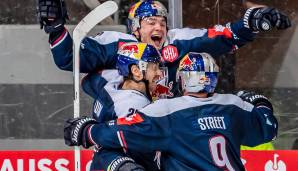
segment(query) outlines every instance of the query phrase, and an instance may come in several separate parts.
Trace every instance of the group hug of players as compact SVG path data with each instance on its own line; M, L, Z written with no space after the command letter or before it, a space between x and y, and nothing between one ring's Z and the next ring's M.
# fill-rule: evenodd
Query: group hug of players
M277 135L278 126L277 121L273 114L273 107L269 100L263 95L247 91L240 91L236 95L214 93L218 81L219 67L216 63L215 59L222 55L235 50L249 42L253 41L256 33L269 31L274 28L281 29L288 29L292 24L287 16L274 8L262 6L247 9L243 18L225 25L219 25L206 29L196 29L186 28L169 30L167 26L167 10L159 1L144 0L136 3L129 10L128 22L129 34L112 31L105 31L94 37L87 37L83 39L80 51L80 71L88 74L82 81L83 90L94 99L92 115L67 120L64 129L64 137L66 145L73 146L94 147L95 150L90 170L128 171L155 170L202 170L207 171L224 170L245 170L240 158L240 145L253 146L272 141ZM68 16L64 0L39 0L38 7L38 14L41 27L48 33L51 50L55 63L60 69L72 71L73 67L73 40L64 25Z

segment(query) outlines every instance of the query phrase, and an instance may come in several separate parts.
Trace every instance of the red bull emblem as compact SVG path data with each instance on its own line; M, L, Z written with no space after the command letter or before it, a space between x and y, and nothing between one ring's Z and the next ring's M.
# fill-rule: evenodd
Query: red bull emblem
M194 69L193 66L193 62L189 57L187 54L186 56L184 56L180 62L179 69L186 69L193 70Z
M174 62L178 57L178 51L176 47L172 45L167 45L169 46L165 46L162 50L162 57L164 61L169 62Z
M155 91L152 93L152 97L160 98L167 97L172 97L174 96L172 92L171 92L173 84L172 80L168 85L168 86L163 85L161 84L157 84Z
M201 84L210 85L211 81L210 83L210 78L209 78L206 76L202 76L201 78L200 76L199 83Z
M158 3L160 2L155 2L151 4L152 9L162 9L161 4Z
M121 47L121 51L125 52L134 53L138 53L139 49L137 45L135 44L127 44L129 45L125 44Z

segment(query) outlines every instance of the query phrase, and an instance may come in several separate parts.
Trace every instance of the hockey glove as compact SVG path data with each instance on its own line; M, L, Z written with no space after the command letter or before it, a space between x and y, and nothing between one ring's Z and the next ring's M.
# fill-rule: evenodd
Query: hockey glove
M108 168L109 167L111 171L145 171L145 169L140 165L135 162L132 158L128 157L119 157L115 159L109 164Z
M250 92L242 90L237 93L237 97L238 96L243 100L252 104L255 106L265 106L269 108L273 111L273 108L271 103L268 99L268 98L263 95L259 94L257 94L254 92Z
M253 30L254 31L267 31L272 30L273 27L276 27L278 29L285 29L290 27L291 23L288 17L276 9L274 8L266 7L262 7L260 8L249 8L246 12L244 16L244 26Z
M39 0L38 2L37 11L38 17L40 24L40 28L42 29L43 27L46 33L60 32L64 30L64 25L68 16L65 3L64 0Z
M88 128L94 124L95 124L99 123L94 119L86 116L82 116L84 117L70 119L66 121L65 125L64 126L64 136L65 144L69 146L78 146L82 145L84 148L88 148L93 145L93 144L89 142L88 133Z

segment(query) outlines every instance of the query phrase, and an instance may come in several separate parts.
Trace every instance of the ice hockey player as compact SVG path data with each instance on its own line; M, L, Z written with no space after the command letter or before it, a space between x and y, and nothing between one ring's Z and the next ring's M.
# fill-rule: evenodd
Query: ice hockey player
M132 150L143 152L148 152L158 150L164 151L168 153L165 160L164 166L164 170L203 170L214 171L223 170L236 171L245 170L240 158L240 144L252 146L270 141L276 137L277 133L277 121L273 114L273 109L271 103L265 96L251 92L242 91L237 94L238 96L230 94L220 94L214 93L214 89L217 83L218 77L218 67L212 57L205 53L190 53L181 60L178 71L179 76L177 81L182 89L184 96L170 99L164 99L158 100L142 109L138 112L125 118L120 118L104 123L97 123L94 119L86 117L71 119L65 123L64 134L65 143L70 146L82 146L86 148L95 145L106 148L125 148L127 151Z
M161 88L170 97L177 94L178 86L176 82L176 73L179 63L182 57L189 52L206 52L215 57L225 54L238 48L253 40L257 32L264 31L269 31L274 28L281 29L285 29L291 26L289 18L274 8L266 7L251 8L246 11L244 17L235 22L229 23L225 25L217 25L208 29L195 29L185 28L168 30L167 25L167 10L159 1L145 0L136 3L130 9L128 19L130 34L128 34L112 31L105 31L94 37L86 37L82 42L80 54L80 71L86 73L91 73L99 70L115 68L117 59L117 52L123 43L128 42L137 42L139 41L153 45L160 50L165 64L168 68L169 74L168 86ZM38 8L38 12L41 28L44 28L45 32L49 34L49 41L54 60L58 67L63 70L72 70L72 39L64 25L67 18L67 12L64 0L39 0Z
M83 90L95 100L93 106L93 118L97 120L100 123L114 119L125 117L134 113L152 102L151 93L155 90L158 81L161 77L161 71L159 67L161 57L159 51L154 46L144 43L133 42L124 44L118 51L118 58L116 66L118 70L105 70L100 73L95 73L89 74L83 79L82 84ZM145 169L148 171L158 170L160 166L160 158L155 158L160 156L160 152L143 153L137 152L130 152L126 155L122 149L114 150L102 148L98 148L94 154L91 166L91 170L108 170L112 171L121 170L129 170L140 171Z

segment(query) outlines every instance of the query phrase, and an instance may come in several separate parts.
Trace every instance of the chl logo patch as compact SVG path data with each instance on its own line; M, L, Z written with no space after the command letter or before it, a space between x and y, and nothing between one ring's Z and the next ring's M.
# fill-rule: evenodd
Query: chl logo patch
M162 50L162 57L164 61L169 62L174 62L179 56L178 51L176 47L172 45L167 45L169 46L165 46Z

